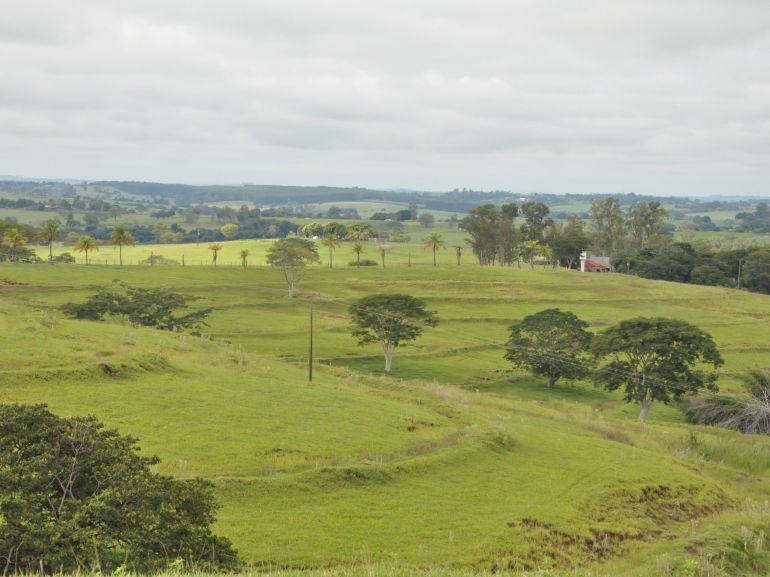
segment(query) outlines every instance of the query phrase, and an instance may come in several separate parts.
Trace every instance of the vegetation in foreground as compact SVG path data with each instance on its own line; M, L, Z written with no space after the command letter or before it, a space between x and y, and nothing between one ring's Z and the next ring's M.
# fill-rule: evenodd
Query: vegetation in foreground
M548 307L572 311L596 332L639 313L690 320L712 335L725 360L720 387L738 391L740 374L765 362L770 334L762 319L770 310L765 297L732 291L562 271L461 268L308 270L296 298L288 300L282 272L269 269L38 267L0 266L0 318L6 338L0 353L2 402L46 403L61 415L94 414L110 426L139 438L144 451L162 457L159 472L185 479L201 476L214 482L222 508L215 532L230 538L247 562L266 567L317 567L363 562L362 571L405 572L397 567L441 566L477 570L570 572L575 565L607 575L688 575L712 566L726 574L761 573L769 525L766 506L770 447L765 437L689 425L677 408L660 406L643 425L619 394L598 389L579 380L548 389L545 379L512 369L504 357L508 325ZM133 286L166 289L198 297L196 308L213 308L206 339L120 324L70 320L56 312L62 303L85 300L94 285L107 285L116 277ZM351 335L347 308L360 297L385 292L415 294L442 322L402 348L389 376L382 373L382 354L374 344L359 349ZM317 366L312 386L306 382L307 295L315 294Z

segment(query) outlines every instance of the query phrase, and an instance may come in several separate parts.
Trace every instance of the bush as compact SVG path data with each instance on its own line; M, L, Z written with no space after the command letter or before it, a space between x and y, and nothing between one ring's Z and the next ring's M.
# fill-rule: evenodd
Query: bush
M140 265L180 265L179 261L174 260L165 258L161 255L157 255L151 254L148 258L139 262Z
M130 571L153 572L180 565L193 569L210 570L236 569L240 565L235 551L227 540L213 535L210 528L216 508L211 483L201 479L182 481L152 472L151 467L159 462L157 458L140 456L135 439L104 428L95 418L61 418L49 412L45 406L0 405L0 563L7 573L113 572L120 567Z
M51 262L56 263L75 263L76 258L68 252L66 252L53 257Z
M203 320L214 310L209 308L191 312L177 316L173 313L176 309L186 307L188 302L199 298L172 292L164 289L144 289L120 285L125 289L121 292L102 287L84 303L67 303L60 308L68 317L85 320L101 320L106 316L126 317L132 324L151 327L163 330L178 331L186 329L197 329L206 324Z
M373 260L369 259L361 259L360 262L354 261L349 262L348 265L353 267L358 266L365 267L378 266L378 264L380 264Z

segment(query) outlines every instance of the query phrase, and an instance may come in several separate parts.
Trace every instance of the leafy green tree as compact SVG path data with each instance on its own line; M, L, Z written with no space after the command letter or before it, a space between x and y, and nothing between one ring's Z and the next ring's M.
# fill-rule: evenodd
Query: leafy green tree
M243 268L247 268L247 260L250 254L250 251L246 249L242 249L241 251L240 249L239 255L241 259L242 266Z
M289 297L293 299L296 286L307 264L320 263L320 259L315 243L304 239L294 238L278 239L267 251L267 263L281 269L288 285Z
M12 260L17 261L19 249L24 247L28 241L27 237L21 232L19 228L15 227L7 230L4 234L2 240L2 245L6 247L10 250L10 256Z
M43 405L0 405L0 562L6 574L111 573L119 568L138 573L153 573L170 568L170 563L180 559L190 570L218 571L237 569L240 565L235 551L227 540L214 535L211 530L217 508L211 482L200 479L182 481L153 472L158 458L140 456L135 439L106 428L93 417L63 419L53 414Z
M63 313L72 318L90 320L102 320L105 316L122 317L135 325L151 327L162 330L177 331L188 329L197 329L206 324L204 320L214 309L208 308L197 310L179 315L175 310L185 308L189 302L199 298L162 289L146 289L122 285L123 292L103 287L83 303L68 303L62 306Z
M118 246L119 250L119 262L120 266L123 266L122 253L122 249L124 245L132 246L136 244L133 236L124 225L118 225L113 230L110 242L114 246Z
M439 322L436 312L425 310L426 303L421 299L406 294L376 294L361 298L349 307L349 311L353 325L353 336L357 338L360 345L379 342L383 350L385 361L384 371L390 373L394 352L401 344L415 340L422 332L425 326L435 327Z
M88 253L94 251L99 252L99 244L91 236L85 235L79 238L73 247L76 252L81 252L85 254L85 264L88 265Z
M208 249L212 251L212 261L214 266L217 267L218 253L223 249L223 245L220 243L213 243L208 246Z
M621 250L625 231L625 223L619 202L616 198L610 197L605 199L592 201L590 209L593 229L594 229L593 240L594 247L601 253L611 256L615 255Z
M564 226L560 229L556 231L554 237L550 240L553 251L554 257L564 266L571 269L579 259L582 252L587 250L590 243L590 239L585 231L584 222L575 215L571 215Z
M766 294L770 294L770 250L763 249L751 252L746 258L743 267L741 284L749 290Z
M596 374L597 381L612 391L624 386L626 402L638 402L641 406L639 420L644 421L654 401L666 403L682 399L685 395L697 393L702 388L716 390L716 372L705 370L704 365L712 365L715 369L723 364L722 358L711 336L697 327L685 321L658 317L626 320L600 333L594 337L591 349L596 358L609 358L609 362L600 368Z
M510 326L510 337L506 344L505 359L511 362L517 367L530 369L534 375L548 377L548 389L552 389L560 378L576 379L586 376L588 372L585 357L593 335L587 331L588 323L580 319L572 313L555 308L544 310L526 317Z
M494 265L498 252L499 244L498 235L500 227L501 215L493 204L484 204L476 207L468 212L467 216L461 221L460 225L470 236L468 241L481 266Z
M360 260L361 256L365 251L364 243L358 242L352 245L352 249L356 257L356 266L360 268Z
M235 237L240 227L234 223L230 223L223 225L220 229L220 233L228 239L231 239Z
M436 232L435 232L428 235L424 240L424 244L425 248L431 249L433 254L433 267L437 266L436 254L438 250L446 246L441 234Z
M525 220L521 227L521 232L524 240L533 240L543 244L544 238L544 230L554 222L548 216L550 209L545 203L529 201L522 204L520 211L524 216Z
M377 233L373 226L367 223L354 223L347 226L347 233L346 237L348 240L361 241L365 241L377 236Z
M644 249L649 239L656 235L662 235L664 232L664 226L667 215L666 210L662 207L660 202L654 201L641 202L634 205L629 209L626 219L626 227L630 234L636 249L640 250Z
M429 228L433 226L435 221L435 217L430 213L422 213L419 217L419 221L421 226L425 228Z
M42 226L39 238L49 245L49 262L53 262L53 255L52 253L53 243L57 240L61 233L62 227L61 221L57 219L53 219L45 222Z

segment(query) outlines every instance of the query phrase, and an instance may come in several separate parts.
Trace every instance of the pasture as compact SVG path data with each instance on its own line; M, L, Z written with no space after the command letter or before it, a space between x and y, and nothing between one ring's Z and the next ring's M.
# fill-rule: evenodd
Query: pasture
M637 407L586 382L563 383L549 392L541 379L511 369L502 358L507 325L522 316L554 306L589 320L594 331L639 314L684 318L712 333L726 360L719 385L735 391L741 371L768 365L770 297L737 291L570 271L477 267L468 257L459 268L446 250L438 267L428 266L429 253L407 268L401 251L392 251L387 268L311 267L300 283L298 299L289 300L281 273L262 266L160 266L0 265L0 402L45 402L61 415L94 414L111 426L139 437L143 451L162 457L161 471L182 477L203 476L215 481L222 506L216 530L232 539L246 561L264 568L318 568L356 564L494 570L589 567L611 575L654 575L664 558L673 562L719 546L745 526L752 532L769 526L770 440L685 424L677 408L655 405L647 425L636 422ZM202 338L110 323L64 319L57 306L84 299L95 287L115 280L146 287L160 286L199 297L194 306L215 308ZM355 298L379 292L403 292L424 298L442 321L413 344L397 351L392 374L384 375L378 346L358 347L350 334L346 309ZM316 364L313 383L306 381L309 297L314 299ZM261 262L268 241L245 241L255 260ZM153 251L174 259L173 247L192 252L193 245L170 245ZM335 262L352 260L339 248Z

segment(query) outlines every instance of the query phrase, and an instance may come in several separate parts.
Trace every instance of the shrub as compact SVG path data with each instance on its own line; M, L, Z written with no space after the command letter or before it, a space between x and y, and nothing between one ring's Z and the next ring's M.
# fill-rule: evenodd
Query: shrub
M359 266L363 267L365 266L369 267L374 266L378 266L378 264L380 264L373 260L369 259L361 259L360 262L355 261L351 261L347 264L354 267Z
M175 310L186 307L188 302L199 298L172 292L164 289L145 289L120 285L124 288L122 292L103 287L83 303L68 303L62 306L62 311L71 318L87 320L101 320L106 316L115 316L127 318L132 324L151 327L163 330L178 331L186 329L196 329L206 324L204 320L213 309L207 308L180 315L174 315Z
M0 561L6 573L112 572L121 567L130 571L153 572L181 564L192 569L225 570L240 567L237 555L228 540L213 535L210 528L216 510L211 483L201 479L182 481L152 472L151 467L159 462L157 458L140 456L135 439L105 428L94 418L61 418L48 411L45 406L0 405Z

